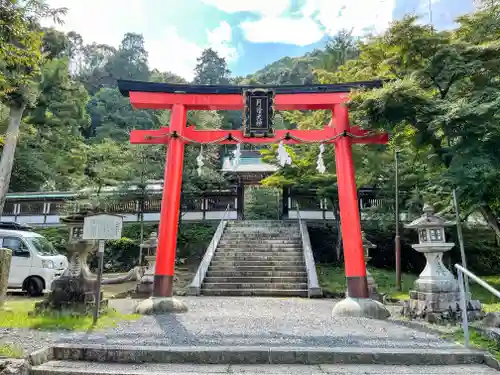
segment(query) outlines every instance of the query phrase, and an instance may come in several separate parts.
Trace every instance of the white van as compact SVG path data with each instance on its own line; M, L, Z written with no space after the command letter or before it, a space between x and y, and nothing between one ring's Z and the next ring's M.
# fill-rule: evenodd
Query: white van
M15 223L0 222L0 248L7 248L12 250L12 258L9 275L8 284L8 289L20 289L27 292L28 295L34 297L43 295L44 292L50 291L52 283L57 277L61 276L64 271L68 266L68 261L66 257L58 253L50 242L45 237L30 230L32 228Z

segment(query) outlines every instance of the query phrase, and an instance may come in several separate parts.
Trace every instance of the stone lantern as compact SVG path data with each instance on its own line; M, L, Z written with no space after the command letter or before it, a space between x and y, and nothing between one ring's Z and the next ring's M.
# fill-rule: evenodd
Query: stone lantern
M157 241L158 243L157 232L152 232L149 238L140 245L142 248L146 250L146 254L145 258L148 264L147 268L144 274L137 285L135 292L133 293L134 297L149 297L152 295L153 289L155 269Z
M376 300L381 301L381 295L377 291L377 286L374 279L368 270L366 268L367 281L370 298ZM368 240L366 236L365 232L362 232L362 236L363 246L365 253L365 266L371 258L369 254L370 249L376 248L377 246Z
M416 229L418 233L419 243L411 246L417 251L423 254L426 258L426 266L414 284L414 289L409 292L410 299L403 308L403 314L410 317L423 318L433 322L444 319L452 319L460 309L460 296L458 283L454 276L445 266L442 260L444 252L451 250L455 244L450 242L446 242L445 233L445 227L455 224L435 214L433 208L426 204L423 209L423 215L404 227Z
M93 210L91 205L86 205L78 212L61 218L60 221L66 225L69 229L69 237L67 246L69 264L63 275L54 281L52 285L52 291L47 300L40 303L37 307L39 309L49 308L58 309L69 309L84 313L89 312L95 302L95 289L96 277L90 270L87 263L87 259L89 255L97 250L98 245L97 241L82 240L84 220L87 216L93 215ZM107 306L104 300L103 303L103 307Z

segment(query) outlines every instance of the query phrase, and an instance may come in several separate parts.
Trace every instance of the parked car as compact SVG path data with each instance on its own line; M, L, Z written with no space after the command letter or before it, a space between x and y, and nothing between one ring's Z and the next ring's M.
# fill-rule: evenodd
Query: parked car
M0 248L7 248L12 250L12 258L8 281L8 288L26 291L29 296L35 297L40 296L49 291L54 280L62 275L64 271L68 266L68 261L66 256L59 254L48 240L40 234L33 232L31 227L11 222L0 222Z

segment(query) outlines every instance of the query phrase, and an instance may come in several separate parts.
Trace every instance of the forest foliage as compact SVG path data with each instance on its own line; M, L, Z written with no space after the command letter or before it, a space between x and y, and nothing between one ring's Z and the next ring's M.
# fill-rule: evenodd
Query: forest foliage
M444 212L452 212L451 189L456 187L464 218L479 211L492 230L500 237L500 153L500 1L490 0L480 4L476 12L458 17L454 30L438 31L412 15L392 24L384 33L359 38L344 30L332 37L324 47L297 58L285 57L246 77L233 77L224 59L211 49L205 50L199 58L193 82L199 84L310 84L383 79L385 83L382 89L353 92L349 104L352 123L367 129L382 129L392 134L389 146L356 146L354 152L358 185L375 187L390 200L394 190L394 153L399 152L403 208L413 215L419 214L425 200ZM168 124L169 115L167 111L135 110L117 89L117 79L183 83L187 80L172 73L150 68L143 36L135 33L125 33L119 46L88 43L76 32L65 33L40 26L41 20L50 16L64 21L65 9L50 9L40 0L31 0L22 5L17 0L2 1L2 25L9 21L14 27L0 27L0 131L4 133L2 161L0 165L0 198L5 184L13 191L70 190L91 186L98 191L106 186L135 183L139 180L162 179L165 151L162 146L138 146L127 143L132 129L152 129ZM318 146L303 145L288 148L293 162L265 180L264 184L275 187L288 186L315 189L337 208L335 163L331 145L325 153L326 174L316 172ZM185 192L225 186L227 178L219 172L220 150L217 146L205 148L205 172L200 177L196 172L196 158L200 146L187 146L183 181ZM232 111L189 112L188 121L202 128L236 128L241 126L241 115ZM280 112L281 126L308 129L318 128L328 123L330 114L326 111L308 112ZM393 204L387 204L375 217L381 224L391 222ZM265 160L275 164L275 145L262 150ZM18 118L18 133L8 132ZM12 177L7 166L12 153Z

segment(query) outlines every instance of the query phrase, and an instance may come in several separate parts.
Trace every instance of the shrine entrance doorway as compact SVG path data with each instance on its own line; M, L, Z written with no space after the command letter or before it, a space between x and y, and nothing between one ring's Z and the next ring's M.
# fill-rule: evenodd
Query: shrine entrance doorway
M282 205L281 189L273 187L258 185L245 186L243 218L245 220L282 220L282 210L281 203Z
M375 134L350 125L346 103L350 91L354 89L380 87L381 82L364 82L333 85L260 87L246 86L201 86L129 81L119 81L118 85L122 94L129 97L132 105L136 108L163 110L171 110L170 125L156 130L136 130L131 132L131 144L168 144L167 150L158 244L153 293L153 297L172 297L173 286L184 152L185 144L234 144L238 151L243 143L260 145L267 144L298 144L303 143L334 144L345 266L348 296L354 299L369 299L363 247L352 153L352 143L388 143L388 134ZM276 130L272 127L275 110L332 110L332 120L320 130ZM198 130L193 126L186 126L187 110L243 110L243 130Z

